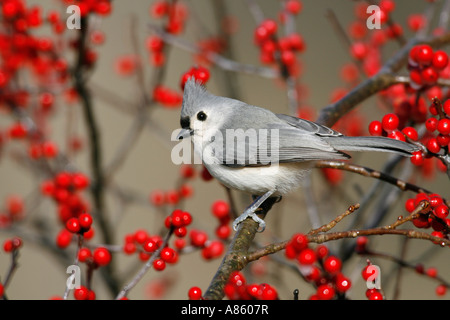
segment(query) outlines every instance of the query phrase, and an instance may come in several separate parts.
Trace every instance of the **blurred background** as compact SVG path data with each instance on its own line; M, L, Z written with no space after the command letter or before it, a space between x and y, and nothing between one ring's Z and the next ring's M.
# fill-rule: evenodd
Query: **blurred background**
M151 97L155 68L145 42L163 22L151 13L155 1L144 0L130 1L113 0L111 13L105 17L92 15L89 26L104 33L104 43L92 46L97 54L97 60L85 83L92 93L94 114L98 122L103 165L111 163L135 122L135 107L141 103L143 89ZM148 120L110 181L110 187L106 191L105 211L112 227L115 244L122 245L124 236L143 228L151 234L160 232L162 224L161 213L171 212L172 206L157 209L148 199L154 190L175 190L180 177L180 167L171 162L171 151L176 142L171 141L171 133L179 127L179 107L165 107L156 103L148 111ZM13 230L0 230L0 242L17 234L23 237L24 245L20 250L19 265L6 291L9 299L47 299L64 293L67 267L56 258L56 254L42 248L33 238L38 229L32 223L37 218L46 218L52 226L48 239L54 239L60 228L54 203L47 198L38 201L40 184L45 177L34 172L31 165L17 160L26 149L18 142L5 144L0 157L0 209L12 194L25 198L25 219ZM341 0L304 1L302 11L295 18L295 31L303 36L307 48L298 56L301 66L299 76L301 106L316 112L331 102L342 91L350 87L342 78L342 66L352 61L348 47L331 21L330 11L348 34L350 25L355 19L355 1ZM319 213L319 221L326 223L361 199L373 184L373 180L346 173L339 186L330 186L318 170L312 173L307 195L301 189L277 203L267 217L268 227L264 233L257 235L256 241L262 245L287 239L295 232L308 232L312 227L305 201L313 202ZM221 261L221 257L207 262L198 250L181 255L178 263L158 272L151 269L127 297L131 299L186 299L189 287L198 286L205 291ZM236 97L248 103L266 108L279 113L290 113L286 85L281 81L238 72L229 74L213 64L207 87L213 94ZM80 103L68 104L59 96L49 124L49 134L62 150L66 150L68 131L81 138L82 150L70 158L71 164L86 174L91 175L89 140ZM261 65L258 48L254 43L254 31L257 26L247 1L220 1L225 6L227 21L231 24L230 43L231 58L244 64ZM448 270L450 260L447 247L442 249L425 241L410 240L405 250L403 240L395 235L370 238L371 245L379 251L401 257L412 263L422 262L426 267L437 267L441 276L450 281ZM193 227L206 230L213 239L218 220L211 215L211 204L220 199L228 201L226 190L215 180L205 182L200 176L201 166L196 166L196 177L189 181L194 194L179 205L194 217ZM184 31L177 36L180 46L184 43L194 46L198 41L221 32L215 1L193 0L180 1L187 8L188 16ZM284 265L268 259L254 263L252 268L263 270L261 276L249 275L253 282L267 282L276 287L281 299L291 299L293 290L299 288L299 299L307 299L314 291L313 287ZM193 55L180 47L171 47L167 55L162 84L181 95L180 77L196 63ZM399 299L435 299L436 281L416 274L411 270L404 270ZM430 6L427 1L398 0L391 18L404 27L404 36L409 39L414 33L407 28L408 17L414 13L422 13ZM353 281L350 299L365 299L365 283L359 275L368 258L356 255L345 263L343 272ZM115 269L125 284L137 271L141 263L136 255L126 256L121 253L113 253ZM392 297L397 275L396 263L375 257L370 260L381 267L382 286L388 299ZM368 121L381 118L387 111L380 108L376 98L370 98L358 107L358 120L366 135ZM437 172L431 180L416 174L415 183L448 197L448 179ZM118 61L125 56L135 56L136 50L140 57L139 67L144 75L143 84L136 71L127 76L118 72ZM354 163L381 170L390 155L358 154L352 159ZM58 10L62 17L66 17L64 1L28 0L27 5L40 7L44 18L51 10ZM278 20L282 0L259 0L255 2L266 18ZM405 214L403 202L414 194L401 194L383 224L391 223L397 216ZM98 299L112 298L98 273L94 273L93 284ZM383 60L391 56L401 46L391 39L383 48ZM9 267L10 255L0 251L0 276L4 277ZM250 201L249 196L231 192L241 211ZM0 128L7 128L14 120L4 108L0 120ZM31 32L41 35L55 37L49 25L45 24ZM379 198L368 205L361 219L369 219L379 203ZM55 40L76 39L78 30L66 30ZM387 199L395 188L387 187L374 196ZM77 57L68 49L63 52L71 65ZM120 190L129 195L133 201L127 201L114 190ZM96 234L90 243L102 244L101 235ZM326 243L336 254L340 247L335 243ZM74 244L65 251L74 258ZM346 221L335 228L345 231ZM229 78L235 91L230 91ZM318 114L313 112L311 120ZM440 3L434 10L440 10Z

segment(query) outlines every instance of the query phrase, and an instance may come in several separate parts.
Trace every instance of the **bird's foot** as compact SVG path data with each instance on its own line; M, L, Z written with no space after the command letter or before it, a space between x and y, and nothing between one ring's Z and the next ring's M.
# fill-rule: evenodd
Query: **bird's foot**
M233 227L234 231L237 231L238 227L238 225L244 221L245 219L250 218L252 219L259 224L257 231L258 232L262 232L265 230L266 224L264 220L258 217L256 213L252 210L249 210L252 208L249 208L242 214L239 217L235 219L233 223Z

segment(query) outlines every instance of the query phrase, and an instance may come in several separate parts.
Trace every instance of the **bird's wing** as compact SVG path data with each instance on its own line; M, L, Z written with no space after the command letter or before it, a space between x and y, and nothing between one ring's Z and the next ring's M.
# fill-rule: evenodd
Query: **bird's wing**
M262 166L276 163L301 162L318 160L343 159L349 159L348 155L333 148L323 137L328 137L341 136L342 134L323 126L304 120L284 115L276 115L282 121L272 122L266 125L265 128L244 130L240 129L235 129L225 132L223 130L221 135L223 139L217 144L215 157L221 159L220 163L230 167Z
M279 119L294 127L299 129L305 131L305 133L314 134L325 137L332 137L343 136L343 134L325 126L317 124L317 123L303 119L283 114L275 114Z

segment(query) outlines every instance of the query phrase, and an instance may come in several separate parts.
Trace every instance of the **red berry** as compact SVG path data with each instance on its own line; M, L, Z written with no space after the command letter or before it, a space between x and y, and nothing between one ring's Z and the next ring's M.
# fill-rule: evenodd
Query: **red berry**
M66 229L62 229L58 234L56 239L56 243L59 248L65 248L70 245L73 235L71 232Z
M447 287L443 284L441 284L436 287L436 295L441 296L445 295L447 290Z
M99 247L94 250L93 257L95 263L100 266L104 266L109 264L111 260L111 255L109 251L105 248L103 247Z
M329 251L328 247L327 247L324 245L318 245L316 249L316 254L318 259L322 259L328 255Z
M431 267L427 269L426 272L427 275L432 278L436 278L437 276L437 269L432 267Z
M362 42L356 42L351 45L350 50L351 54L355 59L360 60L364 59L367 56L368 52L368 48L366 44Z
M305 248L299 253L298 258L299 263L303 265L309 265L313 264L316 260L316 255L314 250L310 248Z
M369 300L383 300L383 295L378 291L374 291L376 292L371 293L368 297Z
M327 284L322 284L324 285L320 285L317 289L316 294L320 300L330 300L334 297L335 293L335 290L331 285Z
M67 230L73 233L77 233L81 230L81 226L79 220L76 218L69 218L71 219L67 220L66 225Z
M188 292L188 296L190 300L197 300L201 299L202 295L202 292L200 288L198 287L191 287Z
M380 121L374 120L375 121L371 121L369 125L369 131L370 135L375 136L381 136L382 134L382 125Z
M440 134L436 136L436 139L438 143L441 147L447 147L449 145L450 141L450 135L446 135Z
M431 85L435 84L438 79L439 75L435 69L431 67L427 67L421 71L421 74L422 82L427 85Z
M186 236L187 232L187 228L183 226L184 227L181 227L174 229L174 233L177 237L181 238L185 236Z
M166 266L165 262L161 259L155 259L153 263L153 266L155 270L160 271L164 270Z
M449 208L444 204L439 204L434 210L434 212L435 216L441 219L445 219L449 214Z
M294 53L290 50L286 50L281 53L281 60L283 64L287 66L291 66L295 63L296 59L296 57Z
M88 213L81 213L78 218L80 226L85 229L89 229L91 226L93 221L92 216Z
M194 230L191 230L190 235L191 244L196 247L203 247L208 238L206 232L199 230Z
M80 190L86 188L89 184L89 180L87 176L81 173L74 173L72 176L72 182L75 188Z
M324 269L329 273L333 274L339 272L341 268L342 264L341 260L338 258L334 256L330 256L324 260Z
M124 253L127 254L131 254L135 252L136 251L136 247L135 243L131 242L128 242L127 244L126 242L123 248Z
M430 132L434 132L437 129L438 121L436 118L432 117L431 117L426 120L425 125L426 129Z
M433 49L428 45L419 45L416 51L415 52L415 60L420 64L423 66L427 66L431 64L433 57Z
M143 249L147 252L151 253L156 251L157 249L157 244L152 240L149 239L145 241L143 245Z
M406 128L402 129L403 134L410 139L416 141L418 140L418 133L415 128L411 127L404 127Z
M260 296L262 300L275 300L278 298L278 294L275 288L267 284L261 284L262 289L261 296Z
M433 153L437 153L439 152L441 147L440 147L439 143L438 143L436 138L430 138L426 144L427 149L431 152Z
M202 249L202 254L203 258L208 259L206 260L211 259L221 256L225 249L224 245L221 241L217 240L214 240L210 242Z
M413 199L408 199L405 203L405 209L410 213L416 208L414 204L415 200Z
M440 120L439 121L437 125L437 130L443 135L449 135L450 133L450 119L444 118Z
M176 254L174 250L172 248L166 247L161 250L160 257L162 260L168 263L170 263L174 262L174 258Z
M217 237L224 240L228 239L231 234L231 230L230 226L225 224L221 224L216 228L215 233Z
M148 233L144 230L137 230L134 235L134 239L137 243L142 244L149 238Z
M288 0L286 3L286 10L290 12L290 13L295 15L299 13L302 9L302 3L298 0Z
M335 282L337 291L343 293L350 289L351 285L351 281L346 277L341 274L337 274Z
M369 270L369 265L364 268L363 269L361 274L362 274L363 279L367 281L371 276L375 275L376 271L373 269L374 270Z
M277 24L275 20L269 19L265 19L261 24L267 31L269 35L274 35L277 31Z
M399 119L397 115L392 113L384 115L381 122L383 129L386 131L391 131L397 129L397 128L399 124Z
M439 71L445 69L448 64L448 57L447 53L441 50L439 50L434 53L432 61L432 66Z
M7 241L6 239L3 245L3 248L5 252L12 252L14 248L14 247L13 243L11 239L7 239Z
M152 191L149 197L149 199L152 204L156 206L160 206L164 204L165 203L165 199L163 191L159 190L156 190Z
M74 290L74 298L77 300L86 300L88 299L88 295L89 289L84 286L80 286L80 287Z
M91 252L89 248L80 248L79 252L78 253L78 258L80 262L86 262L88 258L90 258L92 256Z
M404 134L400 131L398 130L394 130L390 132L389 133L387 136L389 138L402 141L406 141Z
M173 211L171 217L172 217L171 224L176 228L182 227L184 225L183 216L183 211L179 209L177 209Z
M450 116L450 99L447 99L443 104L443 108L445 113L449 116Z
M220 200L216 200L212 205L211 210L214 216L215 216L220 219L222 219L228 216L230 211L230 207L228 203L226 201Z
M290 243L297 252L299 252L307 248L308 244L308 239L306 235L298 233L292 236Z
M58 153L58 148L55 143L54 143L50 141L47 141L42 144L42 149L43 155L47 158L54 158Z

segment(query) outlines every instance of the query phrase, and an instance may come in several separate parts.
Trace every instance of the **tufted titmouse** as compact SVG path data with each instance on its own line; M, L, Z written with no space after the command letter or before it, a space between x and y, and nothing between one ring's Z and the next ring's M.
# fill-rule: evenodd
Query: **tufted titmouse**
M228 187L259 196L232 224L235 231L239 223L249 217L259 223L259 231L263 231L266 223L255 214L256 209L269 197L281 196L286 194L299 186L302 178L313 166L315 160L341 160L351 158L341 151L368 151L393 152L408 156L419 148L411 144L385 137L348 137L330 128L302 119L282 114L276 114L266 109L250 105L234 99L216 96L210 93L198 82L191 77L185 84L180 122L182 129L177 137L179 140L191 137L195 152L201 155L202 161L212 176Z

